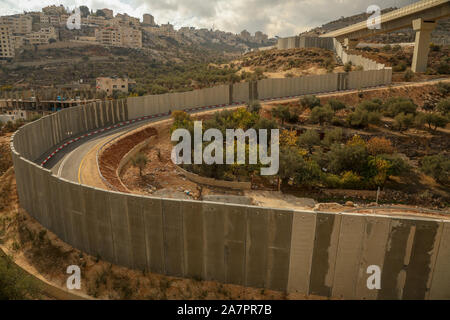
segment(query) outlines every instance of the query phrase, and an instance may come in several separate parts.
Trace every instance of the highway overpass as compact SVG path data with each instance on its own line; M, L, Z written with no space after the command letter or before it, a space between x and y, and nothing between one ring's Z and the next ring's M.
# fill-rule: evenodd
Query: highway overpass
M437 20L450 16L450 0L423 0L390 12L385 14L381 15L377 22L379 22L379 27L375 28L370 27L373 20L365 21L321 35L320 37L332 37L342 42L348 47L354 47L362 39L384 33L392 32L401 29L412 27L416 32L415 47L412 65L411 69L415 72L424 72L426 71L429 46L431 34L436 25Z

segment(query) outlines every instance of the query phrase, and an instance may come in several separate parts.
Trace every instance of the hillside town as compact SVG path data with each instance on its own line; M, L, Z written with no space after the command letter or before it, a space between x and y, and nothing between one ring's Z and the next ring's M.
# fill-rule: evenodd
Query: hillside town
M9 62L14 58L18 50L31 46L38 46L56 43L63 44L68 42L77 43L99 44L105 46L141 49L147 46L146 40L152 37L170 37L181 43L186 40L194 44L199 44L207 42L236 46L244 51L248 50L253 45L273 44L273 38L271 42L267 35L258 30L253 36L245 29L239 34L204 28L200 29L193 27L182 27L176 30L174 26L168 22L164 24L157 24L154 17L150 14L144 14L141 20L128 14L114 13L112 9L105 8L94 12L85 6L81 6L77 11L68 9L62 5L45 6L40 12L25 12L21 14L0 17L0 29L2 41L0 43L0 62ZM78 11L81 17L80 28L74 32L67 32L67 25L71 23L74 16Z

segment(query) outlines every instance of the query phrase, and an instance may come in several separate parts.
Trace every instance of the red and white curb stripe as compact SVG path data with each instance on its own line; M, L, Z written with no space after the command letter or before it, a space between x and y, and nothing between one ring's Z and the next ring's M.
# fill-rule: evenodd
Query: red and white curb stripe
M46 158L42 161L40 165L43 166L62 149L79 140L100 133L126 125L149 119L159 118L161 117L171 115L168 111L167 113L161 113L153 115L145 116L136 119L124 121L92 132L87 133L76 138L74 138L61 145ZM237 102L230 104L224 104L208 106L199 107L184 109L186 112L210 109L221 108L228 106L245 104L245 102Z

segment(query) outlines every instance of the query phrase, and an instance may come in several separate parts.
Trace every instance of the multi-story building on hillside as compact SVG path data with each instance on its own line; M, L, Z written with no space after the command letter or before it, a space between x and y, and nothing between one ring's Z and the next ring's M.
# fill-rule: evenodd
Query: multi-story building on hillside
M144 14L143 17L143 24L151 26L155 26L155 21L153 16L149 14Z
M14 58L15 54L14 45L14 40L13 42L11 27L8 25L1 24L3 25L0 25L0 60L9 60L13 58Z
M98 42L104 45L109 46L123 47L136 48L142 48L142 31L140 30L129 27L125 27L111 26L113 27L98 28L95 32L95 36Z
M24 15L23 14L19 15L5 16L0 17L0 24L4 24L10 26L11 28L11 32L15 34L27 34L32 32L32 17L28 15Z
M135 85L135 81L132 80L127 78L111 77L100 77L96 79L96 88L97 92L101 92L102 91L106 92L109 97L111 95L115 92L113 91L128 92L131 86Z
M51 39L57 40L58 36L54 27L50 26L50 27L41 28L39 31L28 34L25 39L29 44L34 45L42 45L50 43Z

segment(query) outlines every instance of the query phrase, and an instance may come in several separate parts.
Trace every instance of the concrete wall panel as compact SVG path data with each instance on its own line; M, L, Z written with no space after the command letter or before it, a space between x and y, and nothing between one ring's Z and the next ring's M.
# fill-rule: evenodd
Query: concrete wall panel
M311 270L312 256L314 246L316 225L316 214L313 212L305 212L295 211L293 214L291 241L289 269L288 292L297 292L307 295L309 291L310 274Z
M205 280L214 280L222 282L226 281L225 246L225 230L224 226L225 222L225 208L222 204L210 203L204 203L203 208L203 220L205 243Z
M407 269L405 282L402 299L409 299L422 300L427 297L430 287L433 268L434 268L436 255L438 250L442 224L436 221L417 221L413 245L409 262Z
M360 266L360 260L363 248L363 241L366 221L363 216L351 215L342 215L341 221L340 232L338 243L338 249L336 258L334 279L332 292L332 296L334 297L346 299L357 299L356 290Z
M142 212L144 220L146 240L146 255L148 268L152 272L161 273L165 272L164 238L164 228L162 208L162 203L161 199L155 198L144 198L143 201Z
M185 276L196 278L204 278L204 243L203 210L202 203L191 201L181 201L181 211L183 215L184 255L184 264Z
M367 274L367 267L374 265L380 267L381 272L383 269L385 252L386 250L390 228L391 219L386 217L372 217L368 216L364 218L366 220L364 233L362 243L363 248L361 256L359 272L358 273L358 281L356 287L356 296L359 299L377 299L378 293L378 289L369 289L367 286L367 279L372 274Z
M245 283L246 247L246 225L242 222L246 221L247 207L245 206L231 205L226 207L225 214L224 232L225 250L226 280L226 282L242 285Z
M410 220L392 219L388 242L385 254L381 280L382 285L378 295L378 299L401 299L404 284L406 276L406 267L409 263L414 238L415 230L414 221Z
M290 257L291 236L293 216L293 212L288 210L283 210L273 209L268 216L268 233L267 235L268 239L267 270L266 287L273 290L283 291L287 291Z
M450 266L450 222L445 221L441 223L442 225L442 229L438 251L437 256L435 261L435 265L432 279L429 298L432 299L450 299L450 272L449 274Z
M129 267L133 267L132 250L130 232L127 203L127 195L116 193L109 193L110 211L112 232L113 238L115 259L116 263Z
M164 241L165 263L165 268L166 274L176 276L184 276L184 246L183 241L184 237L183 232L183 216L181 212L181 200L164 199L162 202L162 206L164 226Z
M313 253L309 290L309 294L330 297L332 293L332 287L333 283L336 257L338 245L338 241L340 232L340 225L341 215L335 214L317 212L315 237Z
M149 270L147 263L147 252L146 241L147 237L146 234L144 218L143 213L143 207L145 203L144 199L138 196L127 196L126 199L127 203L128 221L131 250L132 262L133 268L141 270Z
M271 209L268 209L256 207L249 207L247 210L247 239L246 243L247 247L246 256L246 286L259 287L264 287L266 284L267 276L266 272L268 261L267 253L268 243L268 234L269 230L268 225L268 216L270 213Z

